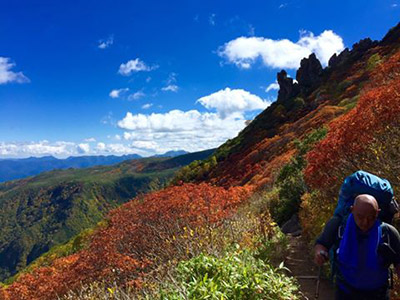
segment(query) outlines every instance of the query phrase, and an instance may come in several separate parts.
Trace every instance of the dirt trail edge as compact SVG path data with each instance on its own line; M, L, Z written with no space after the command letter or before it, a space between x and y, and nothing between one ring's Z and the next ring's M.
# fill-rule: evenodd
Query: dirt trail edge
M317 279L303 278L313 276L317 277L319 272L318 268L314 263L310 254L310 250L307 244L301 236L294 236L288 233L287 237L289 241L289 253L285 261L285 265L291 272L291 276L294 276L299 282L301 291L304 297L303 299L315 299L317 283ZM334 287L330 281L322 276L321 275L319 286L319 300L334 300Z

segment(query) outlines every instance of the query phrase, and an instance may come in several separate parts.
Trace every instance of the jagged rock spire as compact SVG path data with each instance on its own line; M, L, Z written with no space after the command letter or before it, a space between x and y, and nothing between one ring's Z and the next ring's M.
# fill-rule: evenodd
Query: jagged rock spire
M304 58L301 60L300 67L296 74L296 79L299 85L301 92L306 95L310 92L317 86L321 83L322 75L323 68L320 62L313 52L308 58Z

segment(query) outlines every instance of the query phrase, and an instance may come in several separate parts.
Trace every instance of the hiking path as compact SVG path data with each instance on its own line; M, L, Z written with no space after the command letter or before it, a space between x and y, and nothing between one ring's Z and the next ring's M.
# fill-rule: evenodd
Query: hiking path
M312 254L307 243L301 236L302 235L296 236L289 234L287 235L289 242L289 252L284 264L291 272L291 276L294 276L300 284L300 289L304 299L332 300L334 299L334 286L325 276L321 275L319 285L319 297L316 298L317 281L319 270L318 266L313 261Z

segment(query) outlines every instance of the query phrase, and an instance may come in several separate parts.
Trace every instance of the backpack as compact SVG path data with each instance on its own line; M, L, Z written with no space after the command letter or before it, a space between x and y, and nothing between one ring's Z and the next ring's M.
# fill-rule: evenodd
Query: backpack
M350 213L350 208L353 204L355 197L361 194L368 194L374 196L378 203L379 207L381 210L378 217L381 221L391 224L394 214L399 211L399 206L394 198L393 190L388 180L379 177L365 171L359 170L346 178L343 183L340 190L337 207L334 212L334 216L341 217L344 222Z
M356 197L361 194L367 194L372 195L376 199L381 210L378 217L382 222L391 224L394 216L399 210L399 206L394 198L393 190L389 181L372 174L365 171L359 170L346 178L343 183L340 190L337 206L334 212L334 216L341 218L341 223L337 231L337 237L336 242L330 253L332 277L336 274L336 253L343 235L345 226L349 215L350 215L350 208L353 204ZM383 224L382 229L382 235L380 240L380 244L378 248L378 253L384 257L388 267L396 254L391 247L387 225Z

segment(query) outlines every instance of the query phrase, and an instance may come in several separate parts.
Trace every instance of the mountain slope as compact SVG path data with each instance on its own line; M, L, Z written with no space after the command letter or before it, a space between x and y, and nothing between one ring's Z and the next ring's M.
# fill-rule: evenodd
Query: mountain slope
M104 217L110 209L114 208L139 194L158 189L164 186L178 168L196 159L202 159L211 154L213 150L209 150L198 153L185 154L181 157L167 158L151 158L127 161L114 166L107 166L82 169L57 170L41 174L27 179L11 181L0 184L0 225L2 229L0 233L0 279L3 280L23 268L35 259L55 245L63 243L86 228L92 227Z

